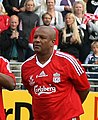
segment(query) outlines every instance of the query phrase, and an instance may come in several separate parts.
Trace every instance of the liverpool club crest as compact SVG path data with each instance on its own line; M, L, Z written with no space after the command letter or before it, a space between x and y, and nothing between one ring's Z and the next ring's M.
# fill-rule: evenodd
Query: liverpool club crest
M53 73L53 81L54 83L58 83L61 82L60 78L60 74L59 73L55 73L54 75Z

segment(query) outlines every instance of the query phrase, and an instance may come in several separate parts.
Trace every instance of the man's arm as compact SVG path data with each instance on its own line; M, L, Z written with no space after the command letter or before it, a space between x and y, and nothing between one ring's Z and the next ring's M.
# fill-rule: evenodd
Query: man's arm
M84 102L89 92L89 89L88 89L84 91L77 91L78 94L80 98L82 103Z
M15 80L11 77L8 75L6 75L2 73L0 73L0 85L5 88L9 90L14 90L15 88Z
M16 84L16 80L14 75L11 71L10 68L9 61L1 56L0 57L0 87L1 87L5 88L9 90L13 90L15 88Z

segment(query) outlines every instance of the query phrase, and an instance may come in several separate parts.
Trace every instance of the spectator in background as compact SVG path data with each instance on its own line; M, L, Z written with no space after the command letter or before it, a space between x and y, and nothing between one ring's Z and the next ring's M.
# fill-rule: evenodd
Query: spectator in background
M49 13L47 12L43 14L42 17L43 25L47 26L51 26L50 25L52 19L52 15Z
M98 21L98 20L96 21L92 20L94 21L90 20L89 19L88 23L89 37L89 41L90 39L91 43L94 41L98 40L98 23L97 25Z
M18 15L20 19L19 29L23 31L24 32L26 36L25 35L26 39L29 39L29 37L31 30L35 27L39 26L40 24L39 23L40 21L38 15L34 13L35 5L34 6L34 1L32 0L26 0L24 5L25 9L25 11L18 14ZM26 59L33 54L31 48L30 50L29 45L26 52Z
M92 52L88 55L85 61L85 64L94 64L98 65L98 42L97 40L93 42L92 41L91 48ZM88 70L90 72L98 72L98 66L97 67L95 66L93 67L89 67ZM92 78L98 78L98 74L90 74L89 77Z
M35 10L36 12L39 16L42 11L46 11L47 10L47 6L46 6L46 0L34 0L34 3L35 3ZM60 3L61 3L62 0L55 0L55 9L56 11L62 12L62 11L71 11L72 10L72 8L71 9L69 5L61 5ZM67 2L67 1L64 1ZM72 6L71 7L72 7Z
M4 108L2 96L2 87L6 89L11 90L11 91L15 89L15 86L16 82L14 74L11 73L13 72L11 72L8 60L0 56L0 120L6 120L6 118Z
M83 27L81 25L83 22L84 15L85 11L84 2L80 1L76 1L75 3L74 1L73 8L73 13L75 14L77 23L79 27Z
M10 18L5 11L4 7L3 6L1 2L0 4L0 33L5 30L9 27L9 18Z
M51 26L52 27L50 24L52 19L52 15L47 12L43 14L42 17L43 25L46 26ZM29 37L29 44L30 48L34 51L33 47L33 43L34 35L35 31L40 27L36 27L33 29L32 30ZM53 27L56 32L56 40L54 46L55 51L56 50L58 46L59 38L59 31L54 27Z
M90 16L86 19L91 18L93 23L97 26L98 26L98 0L86 0L86 8L88 15L91 14L92 15L96 15L92 17ZM88 21L88 20L87 19L87 21ZM93 20L94 20L94 21L93 22ZM96 22L96 20L97 20L97 21ZM96 38L95 37L95 39L96 39Z
M98 0L86 0L86 7L87 13L92 13L93 15L98 6Z
M40 20L40 25L43 25L42 18L42 14L46 12L50 13L52 16L52 20L50 24L51 26L55 26L58 30L62 29L64 27L63 18L61 13L57 11L55 11L55 0L46 0L47 10L48 11L43 11L41 14L40 18L41 22Z
M2 2L6 11L8 14L10 16L15 14L16 15L20 12L24 11L25 9L24 8L24 4L26 0L3 0Z
M10 18L10 27L6 30L1 33L0 44L1 51L1 55L3 56L10 61L10 60L14 60L19 62L23 62L25 59L25 50L26 50L28 45L28 41L25 36L23 32L19 30L18 29L19 19L16 15L12 15Z
M13 14L10 18L10 27L6 30L1 33L0 44L1 51L1 55L3 56L11 62L21 62L25 61L25 53L28 46L28 40L26 38L24 33L23 32L23 31L18 30L19 19L18 16L14 15ZM20 68L19 66L15 65L16 66L11 66L11 69L14 70L19 70ZM16 77L17 75L19 78L20 73L14 73ZM18 78L17 83L21 83L21 79L19 79ZM18 89L22 86L17 86L16 90L17 89Z
M83 1L76 1L75 3L74 1L73 9L73 13L74 13L76 17L76 21L79 28L82 29L84 36L82 43L82 46L79 53L79 59L83 64L85 60L91 49L91 45L90 47L91 43L89 39L89 36L88 25L85 25L85 28L83 24L84 19L85 7Z
M56 10L61 12L64 11L72 11L72 5L68 4L64 4L67 3L71 2L69 1L71 0L67 1L69 0L65 1L64 1L66 3L63 3L63 1L61 0L56 0L55 9ZM73 0L73 1L74 1L75 0Z
M42 11L46 11L47 10L46 1L47 0L34 0L35 8L35 12L39 17L40 15L42 12Z
M41 26L41 27L37 29L34 35L34 40L33 42L34 46L34 50L36 54L28 59L22 66L22 80L24 85L28 90L32 97L32 112L34 116L34 120L79 120L79 116L84 113L83 112L82 104L85 100L89 91L89 83L84 69L79 62L79 61L70 55L59 51L54 51L54 43L56 38L56 34L54 29L52 27L48 26Z
M84 63L87 64L98 65L98 41L96 40L97 41L93 41L91 45L91 49L92 51L90 53L89 55L88 53L88 57L87 55L86 59ZM92 72L88 74L88 78L97 79L98 79L98 66L89 66L91 67L87 67L87 72ZM92 82L91 80L90 84L97 85L98 85L98 81L94 81ZM91 88L91 91L98 91L98 89L96 88Z
M20 21L19 29L23 31L26 35L27 40L29 36L32 29L35 27L39 26L39 19L38 15L34 13L35 5L34 6L34 1L32 0L26 0L24 5L25 11L18 14Z
M81 31L78 27L76 22L76 18L74 14L72 13L67 13L67 15L65 17L65 26L60 33L60 39L59 37L60 42L59 40L59 45L58 49L61 49L59 50L63 52L67 52L72 55L73 55L77 58L79 59L79 53L82 43L83 36L82 35Z
M64 19L66 15L66 14L70 12L72 12L73 5L75 1L76 0L61 0L60 5L63 6L61 5L65 6L65 9L66 10L62 11L62 15Z

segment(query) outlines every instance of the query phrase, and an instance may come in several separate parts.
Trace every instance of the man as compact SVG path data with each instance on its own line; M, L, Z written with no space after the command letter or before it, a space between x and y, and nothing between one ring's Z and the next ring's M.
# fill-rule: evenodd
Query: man
M8 14L10 16L15 14L16 15L20 12L25 11L24 4L26 0L3 0L2 2L6 11Z
M19 19L16 15L12 15L10 18L10 27L6 30L1 33L0 46L1 44L1 55L10 61L10 60L14 60L19 62L23 62L25 59L25 50L27 49L28 45L28 41L25 37L24 33L23 32L18 30Z
M55 38L56 34L54 29L48 26L41 26L35 31L33 44L34 48L34 50L36 54L28 59L27 61L23 63L22 68L22 79L23 83L33 97L32 102L33 110L34 120L79 120L79 115L83 114L83 111L82 104L86 98L89 91L89 83L85 72L84 69L77 60L70 55L66 53L63 53L58 51L54 51L54 46Z
M10 18L10 27L6 30L1 33L0 44L1 51L1 55L11 62L21 62L25 61L25 52L28 46L28 41L25 36L23 32L23 31L18 30L19 19L16 15L12 15ZM10 69L16 70L19 70L20 68L19 66L15 65L15 66ZM17 82L20 83L21 83L21 79L17 79ZM21 75L18 73L17 73L13 73L17 76Z
M0 120L5 120L5 116L3 103L2 94L2 87L8 89L9 90L13 90L15 87L16 82L15 77L10 70L9 64L8 60L7 60L4 58L0 56Z

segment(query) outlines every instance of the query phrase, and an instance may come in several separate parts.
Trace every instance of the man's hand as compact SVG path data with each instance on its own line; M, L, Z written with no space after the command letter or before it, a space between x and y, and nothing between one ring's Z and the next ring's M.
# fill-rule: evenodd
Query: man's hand
M24 12L25 11L25 7L23 7L19 9L20 12Z
M19 12L19 10L15 7L11 8L14 10L12 11Z
M19 33L20 32L14 31L13 30L11 37L9 38L14 39L14 38L18 39Z
M67 10L68 11L72 11L72 7L71 9L70 6L66 5L64 8L65 12Z

